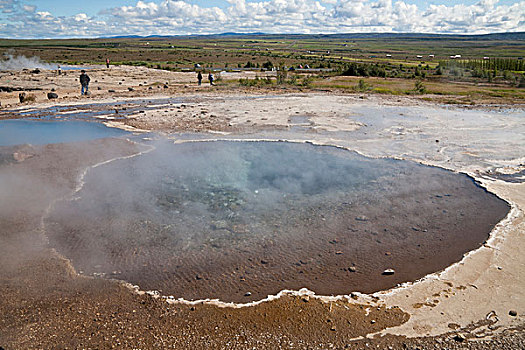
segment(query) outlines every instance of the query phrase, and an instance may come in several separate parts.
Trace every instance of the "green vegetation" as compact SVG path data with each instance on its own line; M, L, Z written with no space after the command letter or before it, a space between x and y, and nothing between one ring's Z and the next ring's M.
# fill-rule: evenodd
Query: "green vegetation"
M449 95L472 99L493 98L524 99L525 75L525 33L508 33L479 36L408 34L283 35L234 35L88 39L46 40L0 40L0 52L14 55L37 56L43 60L65 64L103 64L108 57L113 65L131 65L171 71L190 71L196 68L217 71L227 70L234 71L249 70L258 72L269 71L273 73L262 73L254 79L242 79L238 81L222 81L223 85L234 84L238 86L325 89L387 94L431 94L440 96Z
M426 88L423 84L421 80L417 79L414 85L414 92L420 94L424 94L426 92Z
M362 79L361 78L358 82L358 83L355 87L354 85L354 90L362 92L366 92L367 91L372 90L372 87Z

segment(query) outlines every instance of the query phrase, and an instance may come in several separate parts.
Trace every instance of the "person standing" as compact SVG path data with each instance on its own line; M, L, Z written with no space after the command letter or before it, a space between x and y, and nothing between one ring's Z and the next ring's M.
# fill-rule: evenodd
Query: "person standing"
M214 77L212 73L210 72L208 75L208 79L210 83L210 85L215 85L213 84L214 78Z
M198 83L199 87L201 85L203 77L200 71L199 71L197 75Z
M81 70L80 80L81 88L81 95L87 95L88 91L88 85L90 81L90 79L88 75L86 74L85 70Z
M106 65L109 70L110 62L109 58L106 58Z

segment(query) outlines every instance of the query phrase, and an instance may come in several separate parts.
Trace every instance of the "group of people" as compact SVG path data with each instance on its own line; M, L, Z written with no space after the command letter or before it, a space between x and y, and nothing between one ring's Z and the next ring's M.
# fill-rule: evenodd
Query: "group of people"
M216 85L212 82L214 81L214 77L212 73L211 72L208 74L208 78L210 85ZM201 85L203 77L201 72L199 71L197 75L198 83L198 85Z
M91 78L87 75L85 70L81 70L80 80L81 88L81 95L86 95L88 94L88 90L90 79ZM209 71L208 78L209 82L211 86L215 85L214 82L214 78L213 74ZM197 75L198 82L198 86L202 84L203 74L199 71ZM108 69L110 63L109 59L106 59L106 65ZM59 75L60 73L60 65L59 67Z

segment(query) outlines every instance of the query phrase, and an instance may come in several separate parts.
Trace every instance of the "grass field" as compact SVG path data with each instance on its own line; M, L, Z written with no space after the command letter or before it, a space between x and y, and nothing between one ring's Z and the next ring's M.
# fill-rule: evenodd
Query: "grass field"
M460 36L409 34L313 35L226 35L183 37L118 38L98 39L36 40L12 40L0 39L0 53L31 57L36 55L45 61L63 64L104 64L107 57L114 64L136 65L168 70L193 70L196 64L204 69L225 70L249 69L258 71L275 67L282 71L292 68L296 70L277 77L273 83L296 85L306 88L337 89L348 91L365 90L373 93L396 94L429 93L437 95L453 95L477 100L498 98L523 100L525 83L524 73L525 33L508 33L482 36ZM468 63L488 57L495 63L487 69L470 69ZM522 67L518 70L502 69L496 64L496 60L511 62L513 67ZM245 85L262 86L262 82L240 82ZM362 78L366 82L366 88L356 86ZM461 55L461 61L449 59L451 55ZM301 70L300 67L310 67L310 71ZM419 90L414 86L419 82ZM357 77L342 77L348 75Z

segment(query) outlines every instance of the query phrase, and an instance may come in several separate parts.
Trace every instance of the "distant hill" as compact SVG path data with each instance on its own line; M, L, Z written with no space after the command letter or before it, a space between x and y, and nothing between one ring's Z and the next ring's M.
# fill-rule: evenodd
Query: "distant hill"
M138 38L146 39L165 38L181 38L204 37L215 38L219 37L268 38L286 38L305 39L312 38L316 39L320 38L337 39L384 39L419 40L423 39L432 40L507 40L525 40L525 32L513 32L473 35L469 34L464 35L456 34L436 34L414 33L354 33L332 34L282 34L252 33L242 33L229 32L225 33L200 35L153 35L145 36L133 35L105 37L102 39Z

